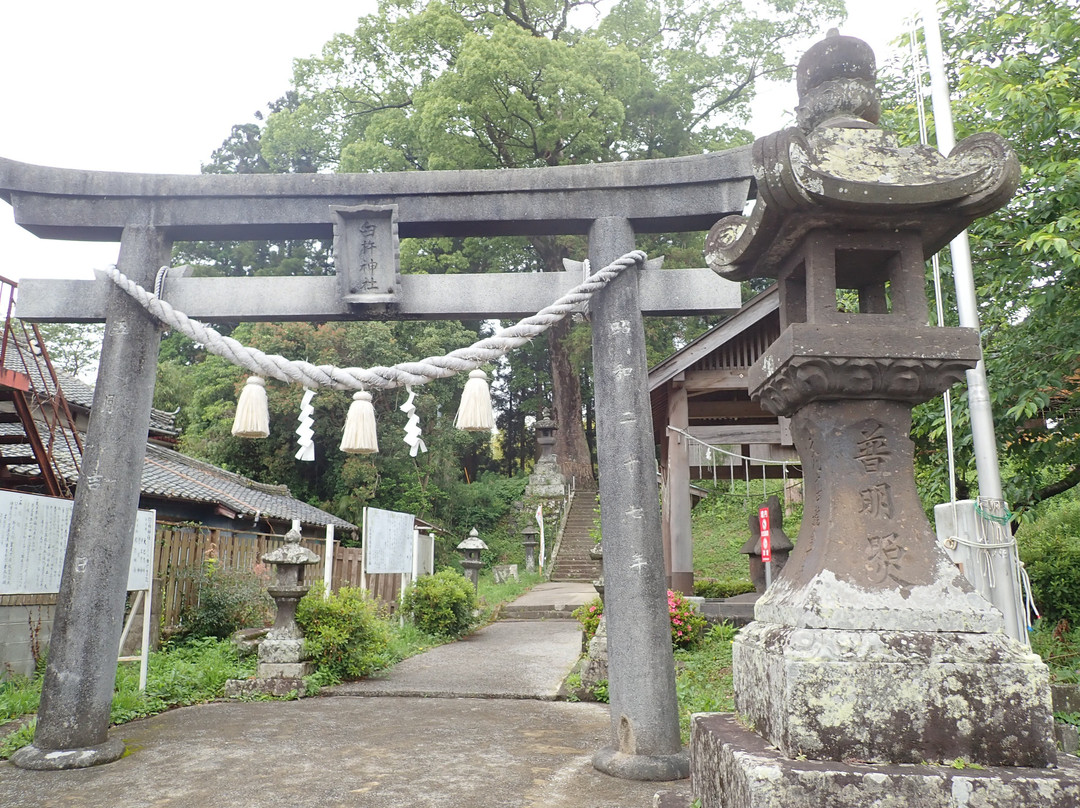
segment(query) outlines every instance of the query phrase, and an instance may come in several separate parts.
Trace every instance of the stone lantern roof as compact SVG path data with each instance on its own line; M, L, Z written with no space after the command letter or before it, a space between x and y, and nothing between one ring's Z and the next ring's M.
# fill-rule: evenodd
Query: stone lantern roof
M879 128L874 53L863 40L839 35L835 29L806 52L796 71L800 101L796 125L763 137L754 142L752 166L758 195L750 216L735 215L719 220L709 233L705 250L709 267L730 280L781 276L785 260L809 232L823 226L881 233L911 230L919 233L922 251L920 262L937 252L974 220L1001 207L1012 196L1019 179L1019 164L1011 148L997 134L981 133L961 141L947 158L928 146L901 146L896 134Z
M466 551L473 550L479 551L489 549L485 542L479 538L476 528L473 528L466 539L461 542L457 547L458 550Z

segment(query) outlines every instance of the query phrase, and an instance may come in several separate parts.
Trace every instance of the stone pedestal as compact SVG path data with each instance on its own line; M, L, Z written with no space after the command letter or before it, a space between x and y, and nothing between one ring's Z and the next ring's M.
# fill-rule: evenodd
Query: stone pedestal
M548 455L538 460L529 476L529 481L525 490L525 496L551 499L561 499L565 494L565 478L559 470L556 456Z
M1080 761L1065 757L1058 768L973 767L960 760L947 765L867 765L856 761L840 762L787 758L728 714L696 714L691 721L692 792L704 808L960 808L1074 808L1080 804Z

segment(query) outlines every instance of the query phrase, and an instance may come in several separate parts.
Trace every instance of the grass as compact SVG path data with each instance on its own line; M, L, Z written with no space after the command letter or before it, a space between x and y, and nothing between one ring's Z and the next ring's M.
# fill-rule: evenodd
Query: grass
M775 494L783 500L783 482L770 480L766 483L764 495L761 480L751 483L748 497L745 482L736 481L733 491L729 483L720 481L714 489L710 483L699 481L704 487L713 488L712 492L692 510L693 558L695 577L722 580L749 580L748 557L738 552L750 537L749 520L769 495ZM785 517L784 530L792 539L797 535L802 515L802 506L796 506L794 514Z
M478 600L480 607L480 625L484 625L497 618L498 612L502 605L515 599L543 581L542 575L537 574L519 573L519 580L511 579L503 583L495 583L492 574L484 571L479 578Z
M732 643L738 630L726 622L711 628L700 643L693 649L675 651L676 674L676 691L678 700L681 736L684 744L690 741L690 714L700 712L729 712L734 710L734 696L732 678Z
M254 675L255 657L242 658L229 641L205 638L173 646L151 653L148 662L148 678L146 691L138 690L139 666L132 663L121 663L118 668L110 719L113 725L122 724L135 719L159 713L171 708L210 701L222 695L226 680L233 678L242 679ZM40 697L42 676L40 672L32 678L14 677L0 685L0 721L24 719L36 713ZM33 735L33 721L0 738L0 759L7 759L13 752L31 742Z

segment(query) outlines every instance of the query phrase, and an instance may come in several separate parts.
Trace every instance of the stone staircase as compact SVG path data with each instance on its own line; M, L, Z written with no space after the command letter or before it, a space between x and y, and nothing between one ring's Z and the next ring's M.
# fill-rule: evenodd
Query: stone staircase
M590 531L593 527L597 505L595 489L578 489L574 494L564 528L557 556L553 561L550 580L555 582L564 581L592 582L601 576L601 562L590 558L589 554L594 544Z

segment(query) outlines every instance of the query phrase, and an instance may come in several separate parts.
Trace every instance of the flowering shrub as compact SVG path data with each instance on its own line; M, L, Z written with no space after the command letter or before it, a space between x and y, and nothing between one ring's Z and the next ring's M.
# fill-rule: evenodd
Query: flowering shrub
M708 624L704 617L697 612L681 593L668 590L667 594L673 646L677 648L688 648L696 644L703 636ZM585 634L585 643L589 642L595 634L603 611L603 605L599 597L575 609L573 616L579 621Z
M681 593L669 590L667 594L671 626L673 646L677 648L687 648L696 644L704 634L707 623L704 617L697 612Z
M603 604L598 596L591 601L578 607L572 614L580 623L585 634L585 643L587 644L594 637L603 613Z

